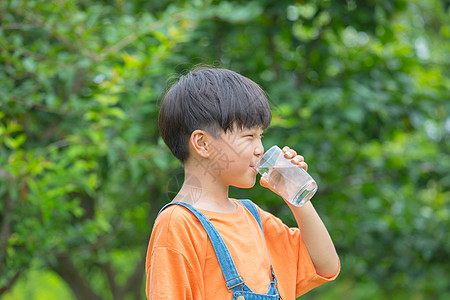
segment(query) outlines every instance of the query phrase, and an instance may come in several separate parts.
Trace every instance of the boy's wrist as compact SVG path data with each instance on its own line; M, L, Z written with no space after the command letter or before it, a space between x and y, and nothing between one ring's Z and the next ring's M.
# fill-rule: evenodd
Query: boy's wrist
M313 210L315 211L313 204L309 201L300 207L294 205L284 199L284 200L294 214L296 213L303 214L307 214L311 212L311 210Z

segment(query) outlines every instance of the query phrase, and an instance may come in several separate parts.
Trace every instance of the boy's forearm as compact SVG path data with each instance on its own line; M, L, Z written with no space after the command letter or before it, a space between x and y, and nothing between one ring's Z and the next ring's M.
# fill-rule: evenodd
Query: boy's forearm
M316 270L317 274L329 278L337 274L339 267L339 260L332 240L325 226L313 206L311 202L307 202L303 207L296 207L288 203L289 206L294 215L301 232L302 240L306 246Z

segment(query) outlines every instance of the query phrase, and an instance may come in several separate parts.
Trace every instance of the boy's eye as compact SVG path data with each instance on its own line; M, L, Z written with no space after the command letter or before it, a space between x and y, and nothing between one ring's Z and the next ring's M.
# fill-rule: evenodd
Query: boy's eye
M259 134L247 134L249 135L245 135L245 137L249 137L253 138L258 137L262 139L264 136L263 134L257 135Z
M258 136L259 135L255 135L251 134L252 135L246 135L246 137L249 137L254 138ZM265 135L260 134L259 137L260 138L262 139L264 136Z

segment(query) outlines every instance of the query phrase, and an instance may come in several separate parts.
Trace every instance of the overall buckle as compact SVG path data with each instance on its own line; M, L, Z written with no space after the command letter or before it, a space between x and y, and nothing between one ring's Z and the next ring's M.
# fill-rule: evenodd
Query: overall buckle
M244 279L240 276L236 276L236 277L230 279L226 281L227 289L230 290L231 290L236 287L240 285L246 284L245 283ZM233 285L231 286L229 286L229 282L234 281L236 280L237 278L239 281Z

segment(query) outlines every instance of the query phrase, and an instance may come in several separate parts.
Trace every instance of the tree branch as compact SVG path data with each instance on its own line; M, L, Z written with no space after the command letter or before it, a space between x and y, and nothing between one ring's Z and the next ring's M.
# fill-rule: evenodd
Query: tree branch
M0 287L0 296L4 293L11 289L14 284L21 275L21 273L22 272L18 271L9 282L2 287Z
M4 210L2 214L1 220L0 235L0 271L6 263L6 251L8 238L11 233L11 220L10 216L12 216L13 204L13 200L7 192L6 193L4 205Z
M0 178L7 179L12 179L13 177L10 173L0 168Z
M136 299L138 299L139 299L140 293L140 288L142 283L144 272L145 266L144 268L146 256L144 254L139 260L137 263L133 272L128 278L127 282L125 284L121 289L119 295L118 293L117 298L114 295L114 299L124 299L125 296L129 293L130 293L134 294ZM137 295L139 296L136 298L136 294Z
M116 275L114 271L111 267L110 261L106 263L101 265L101 267L105 273L108 281L109 286L111 290L112 295L114 300L118 299L117 296L119 293L119 289L115 279L115 275Z
M98 295L95 292L80 273L73 263L68 254L63 254L58 257L55 265L50 264L51 269L52 269L67 283L78 300L101 300L102 298Z

